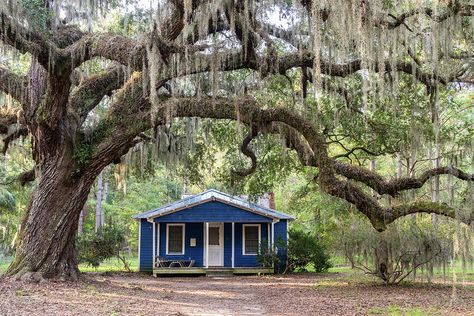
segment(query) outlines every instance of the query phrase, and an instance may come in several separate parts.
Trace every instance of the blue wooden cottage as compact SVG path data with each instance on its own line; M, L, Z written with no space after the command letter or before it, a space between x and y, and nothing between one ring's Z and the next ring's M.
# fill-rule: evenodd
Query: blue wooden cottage
M160 274L191 273L201 274L218 269L230 271L235 274L242 273L270 273L284 269L286 264L286 247L280 246L287 243L287 235L288 221L293 220L292 216L247 201L212 189L156 209L139 214L133 217L139 222L139 271L151 272L155 275ZM269 249L274 246L280 258L278 267L262 267L257 261L257 253L262 245L268 244ZM280 245L279 250L275 245Z

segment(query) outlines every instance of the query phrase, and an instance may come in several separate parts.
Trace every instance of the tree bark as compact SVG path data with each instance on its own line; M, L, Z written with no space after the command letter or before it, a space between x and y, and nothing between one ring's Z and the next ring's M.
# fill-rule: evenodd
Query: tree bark
M58 278L77 279L79 275L75 253L74 241L77 233L79 216L83 208L96 175L92 172L86 172L79 176L75 176L77 168L70 150L60 150L56 156L47 158L41 168L41 176L37 187L32 194L26 214L22 221L19 242L14 260L5 274L27 280L39 280L43 278Z

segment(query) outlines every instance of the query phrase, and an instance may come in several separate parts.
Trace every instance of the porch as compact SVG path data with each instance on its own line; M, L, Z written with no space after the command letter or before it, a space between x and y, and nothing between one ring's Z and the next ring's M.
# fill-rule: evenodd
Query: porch
M153 270L153 276L166 275L195 275L218 276L243 275L248 274L274 274L274 268L254 267L236 267L232 268L224 267L208 267L210 268L202 267L155 267Z
M259 222L188 222L181 218L179 222L170 222L160 219L155 219L152 223L152 261L153 271L161 271L155 274L206 274L207 269L218 269L227 268L236 269L234 273L268 273L268 269L257 270L260 266L257 260L259 248L263 241L270 249L274 244L274 230L275 222L264 219Z

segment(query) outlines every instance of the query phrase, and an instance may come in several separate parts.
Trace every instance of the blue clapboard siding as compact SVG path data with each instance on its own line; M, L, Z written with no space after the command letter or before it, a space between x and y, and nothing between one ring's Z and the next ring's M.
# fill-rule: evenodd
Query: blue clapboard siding
M259 263L257 261L257 255L243 255L243 223L235 223L235 267L258 267ZM266 244L268 243L267 235L268 233L267 227L267 223L248 223L251 224L260 224L260 240Z
M204 224L201 222L194 223L185 223L185 251L184 255L166 255L166 223L159 223L160 227L160 256L168 259L185 260L192 259L190 260L195 260L194 266L203 266L204 244L203 237L204 239ZM190 244L190 238L196 238L196 246L191 248Z
M141 219L140 230L140 246L139 271L144 272L152 272L153 258L152 260L153 254L153 238L152 223L150 223L145 219Z
M230 223L224 223L224 266L227 267L231 267L232 265L232 224Z
M274 228L275 232L274 233L274 242L278 247L280 243L282 243L287 246L285 247L280 247L278 250L278 255L280 259L280 261L278 267L275 267L276 272L282 272L285 270L287 262L287 247L288 243L287 226L287 220L280 220L279 222L275 223ZM282 240L281 242L277 242L280 240Z
M177 223L192 222L232 222L236 221L249 223L256 222L271 222L273 219L223 203L215 201L211 201L209 202L194 206L190 208L181 210L170 214L155 218L154 222L173 222Z

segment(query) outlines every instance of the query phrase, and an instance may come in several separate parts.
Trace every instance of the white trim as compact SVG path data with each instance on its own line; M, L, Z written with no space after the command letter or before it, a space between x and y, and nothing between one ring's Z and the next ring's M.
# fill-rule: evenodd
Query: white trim
M152 257L153 270L156 266L156 226L154 221L152 224L152 229L153 243L152 241L153 249L153 259Z
M261 236L261 224L243 224L242 227L242 254L245 255L252 255L254 256L258 254L259 246L260 248ZM245 228L248 227L258 227L258 244L257 253L246 253L245 250Z
M166 255L184 255L185 253L185 224L183 223L167 223L166 226ZM168 251L169 243L169 227L172 226L181 226L182 228L182 252L175 252L171 253Z
M272 249L275 249L274 244L274 226L275 222L272 222L271 229L271 241Z
M157 256L160 256L160 241L161 243L160 228L161 224L159 221L157 224L157 248L156 246L157 250Z
M206 234L205 230L206 224L207 223L203 222L203 266L206 266L206 257L205 259L206 251Z
M267 223L267 238L268 250L271 250L271 246L270 241L271 243L270 236L270 223Z
M209 222L206 222L205 224L206 230L205 234L206 236L205 240L206 239L205 256L206 268L210 267L209 266L208 263L209 251L207 243L208 245L207 239L208 241L209 229Z
M141 224L142 222L140 218L138 232L139 233L138 236L138 269L140 272L140 265L141 249Z
M232 268L234 268L235 262L235 222L232 222L232 253L231 260ZM224 259L225 261L225 258Z

